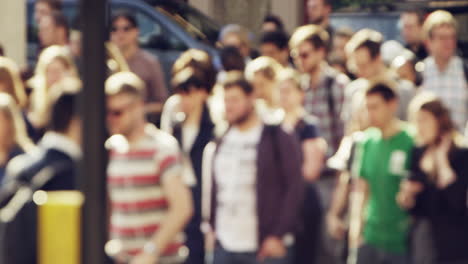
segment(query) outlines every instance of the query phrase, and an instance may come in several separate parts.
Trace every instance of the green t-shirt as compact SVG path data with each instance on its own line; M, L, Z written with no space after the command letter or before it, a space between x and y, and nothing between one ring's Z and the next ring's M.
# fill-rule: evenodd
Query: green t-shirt
M400 182L408 175L411 151L414 145L412 133L405 127L401 132L389 138L383 139L380 129L372 128L365 131L365 138L361 146L359 175L369 184L369 199L365 211L365 216L364 239L367 243L387 251L395 253L405 253L407 250L407 239L409 223L409 218L406 212L400 208L396 201L396 196L399 190Z

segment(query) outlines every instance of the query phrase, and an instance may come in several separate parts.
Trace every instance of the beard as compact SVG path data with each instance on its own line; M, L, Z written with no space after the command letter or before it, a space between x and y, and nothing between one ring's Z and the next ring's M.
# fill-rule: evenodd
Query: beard
M235 119L229 122L231 126L241 125L248 121L250 117L251 117L254 112L254 108L252 105L251 107L247 109L244 113Z
M310 18L310 23L316 25L322 25L322 24L324 21L324 17L323 15L315 18Z

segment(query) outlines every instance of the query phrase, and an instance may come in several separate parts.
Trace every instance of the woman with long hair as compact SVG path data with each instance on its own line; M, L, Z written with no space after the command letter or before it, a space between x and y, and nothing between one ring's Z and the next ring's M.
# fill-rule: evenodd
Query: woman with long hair
M48 115L47 111L49 104L49 89L55 84L66 77L78 77L78 73L70 51L66 47L58 46L51 46L42 51L35 69L35 74L33 78L33 91L31 97L31 106L28 117L31 122L33 127L37 130L32 139L37 140L42 136L41 132L45 127L48 121Z
M324 163L326 148L326 143L324 139L319 136L316 118L307 114L303 106L304 92L301 88L299 74L295 71L291 69L285 69L280 72L277 79L278 83L280 99L280 104L284 112L284 118L282 124L282 128L289 133L296 135L301 145L303 156L302 172L304 179L307 183L306 196L300 212L301 220L300 230L295 234L296 236L294 263L298 264L307 263L315 263L318 249L320 233L320 227L323 213L321 207L318 192L314 183L319 177Z
M33 147L32 141L28 138L25 125L19 108L16 103L14 98L8 94L0 91L0 182L2 182L6 172L5 171L6 166L10 160L16 156L32 149Z
M468 263L468 251L465 247L468 243L468 213L467 204L468 178L468 149L461 144L462 140L455 127L447 107L436 97L428 95L422 95L413 102L411 109L412 117L417 129L417 138L420 145L414 149L409 179L402 183L400 192L397 198L400 205L410 211L413 215L427 218L430 224L436 261L438 263Z

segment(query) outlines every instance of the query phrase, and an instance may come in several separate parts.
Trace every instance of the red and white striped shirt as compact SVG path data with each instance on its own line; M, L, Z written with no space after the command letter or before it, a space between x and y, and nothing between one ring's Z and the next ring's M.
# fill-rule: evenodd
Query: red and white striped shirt
M110 151L107 179L111 210L110 229L110 238L119 240L122 244L124 252L131 256L137 255L160 227L168 210L168 202L161 183L171 177L181 177L182 171L180 152L177 141L170 135L149 124L145 130L145 136L137 142L129 144L123 136L117 135L110 138L106 144ZM163 255L175 255L183 244L183 239L180 235L163 253Z

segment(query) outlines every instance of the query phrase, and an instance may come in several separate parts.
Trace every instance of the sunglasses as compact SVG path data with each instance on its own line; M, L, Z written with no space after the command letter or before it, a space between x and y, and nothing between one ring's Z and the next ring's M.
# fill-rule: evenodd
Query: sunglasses
M106 113L107 113L108 116L117 118L122 116L127 110L133 106L135 102L133 101L126 104L126 105L118 109L107 109Z
M111 32L117 32L119 31L128 32L134 28L135 27L128 25L130 26L118 27L113 27L111 28Z

